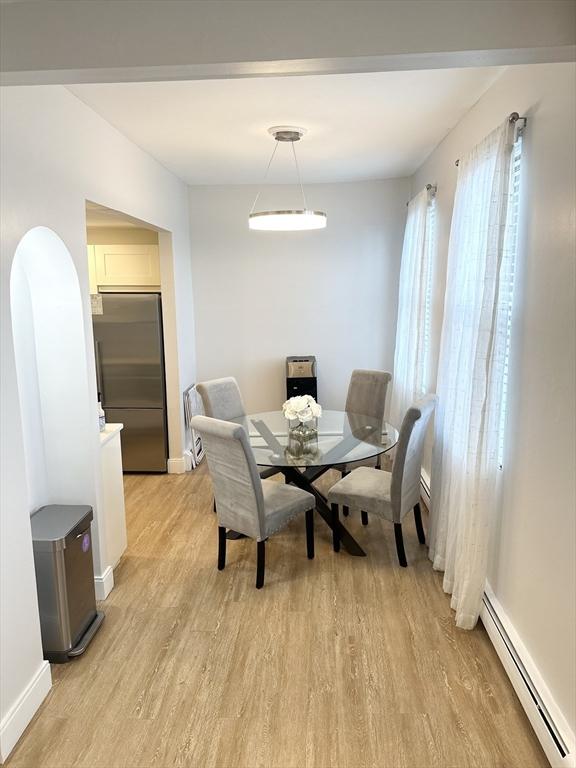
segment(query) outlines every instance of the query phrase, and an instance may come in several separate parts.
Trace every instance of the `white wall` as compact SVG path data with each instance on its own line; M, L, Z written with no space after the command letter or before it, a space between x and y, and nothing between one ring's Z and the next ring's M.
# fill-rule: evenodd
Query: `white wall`
M190 187L190 207L194 290L196 314L198 375L200 380L233 374L238 379L248 411L277 409L285 399L285 356L315 354L318 360L318 399L325 408L343 408L350 372L357 367L391 370L393 363L399 267L409 181L397 180L307 186L308 205L328 212L328 227L321 231L284 233L249 231L247 218L257 190L254 186ZM295 187L265 187L257 208L298 206Z
M158 244L158 233L154 230L142 228L132 227L94 226L87 226L87 242L91 245L112 245L125 244L130 245L153 244Z
M381 69L417 69L448 66L476 66L551 60L551 47L575 45L575 6L567 0L377 0L308 0L296 4L255 0L197 0L193 2L155 1L108 2L100 0L75 4L60 2L15 2L1 5L3 35L1 40L2 66L8 83L67 83L206 77L234 74L373 70L375 56Z
M24 400L27 404L27 408L21 412L21 416L25 455L26 476L34 478L34 482L28 485L29 493L28 504L31 512L44 504L48 496L47 464L45 454L40 391L34 328L33 306L29 283L22 263L14 264L11 279L11 296L17 295L19 300L11 302L12 308L11 316L13 331L14 346L20 350L16 358L16 364L19 387L20 403ZM26 388L22 387L22 382L26 382Z
M39 637L28 631L37 624L36 603L29 520L30 504L27 491L21 415L18 402L9 295L11 265L18 243L28 230L40 224L51 228L61 237L73 258L82 291L87 374L91 393L92 422L97 433L96 393L86 251L85 199L126 213L172 233L173 265L167 264L166 271L174 270L177 319L169 319L179 354L180 368L170 373L176 381L177 394L194 379L193 319L187 197L184 185L61 86L2 89L2 223L0 288L1 292L1 409L2 437L1 578L2 597L0 617L0 744L3 755L10 749L15 734L28 720L17 712L26 712L32 698L26 695L33 687L42 659ZM96 479L93 486L86 485L84 501L98 508L99 492ZM96 467L98 441L94 440L94 462ZM37 501L39 487L32 487L32 495ZM62 416L66 416L66 403L62 404Z
M528 117L522 169L522 193L517 280L513 321L507 451L503 473L504 501L489 577L490 585L572 729L576 731L575 677L576 647L575 629L576 577L574 552L576 495L575 482L576 452L574 426L576 418L575 341L576 326L575 267L576 244L574 206L576 193L575 120L576 68L571 63L509 68L432 154L412 179L413 194L427 182L438 184L437 201L439 253L435 283L434 328L436 354L439 342L449 230L457 172L454 162L515 110Z
M90 422L92 412L87 374L81 295L78 278L72 259L62 240L46 227L39 227L27 233L18 246L13 266L14 272L10 293L13 335L22 421L24 429L30 512L40 505L54 503L82 503L86 490L93 482L93 445L98 437ZM94 537L95 563L99 563L98 538Z

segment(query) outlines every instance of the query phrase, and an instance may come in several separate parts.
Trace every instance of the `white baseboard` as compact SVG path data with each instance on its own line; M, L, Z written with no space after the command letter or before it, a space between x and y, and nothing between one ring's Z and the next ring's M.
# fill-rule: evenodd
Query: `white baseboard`
M94 576L95 594L97 600L105 600L112 590L114 586L114 575L112 566L108 566L100 576Z
M168 459L167 466L167 470L169 474L181 474L186 472L186 461L184 456L181 457Z
M553 768L574 768L576 764L576 745L574 735L533 660L500 603L487 584L485 598L480 616L485 628L550 763ZM567 752L563 757L562 751Z
M6 714L0 724L0 763L4 763L51 688L52 684L49 661L43 660L35 674L15 703Z

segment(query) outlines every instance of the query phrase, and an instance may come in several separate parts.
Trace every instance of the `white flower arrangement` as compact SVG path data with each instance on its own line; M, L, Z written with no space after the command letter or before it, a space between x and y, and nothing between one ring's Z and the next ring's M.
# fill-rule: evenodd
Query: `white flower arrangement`
M306 423L322 416L322 408L311 395L304 395L302 396L295 396L290 398L283 404L282 408L284 415L287 420L297 420L301 423Z

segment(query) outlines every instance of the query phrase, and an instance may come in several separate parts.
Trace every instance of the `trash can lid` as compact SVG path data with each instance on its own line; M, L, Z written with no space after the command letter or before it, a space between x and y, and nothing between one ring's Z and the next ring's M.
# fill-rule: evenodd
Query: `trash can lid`
M75 535L85 529L93 518L93 508L88 505L62 505L56 504L40 507L31 517L32 538L34 542L49 542L62 541L71 535Z

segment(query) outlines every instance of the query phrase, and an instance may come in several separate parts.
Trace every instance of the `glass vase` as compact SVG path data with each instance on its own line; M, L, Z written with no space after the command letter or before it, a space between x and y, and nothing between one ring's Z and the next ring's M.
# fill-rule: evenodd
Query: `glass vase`
M317 452L318 446L318 441L317 420L315 419L304 423L297 421L289 421L288 432L288 444L287 449L290 455L296 458L313 455Z

